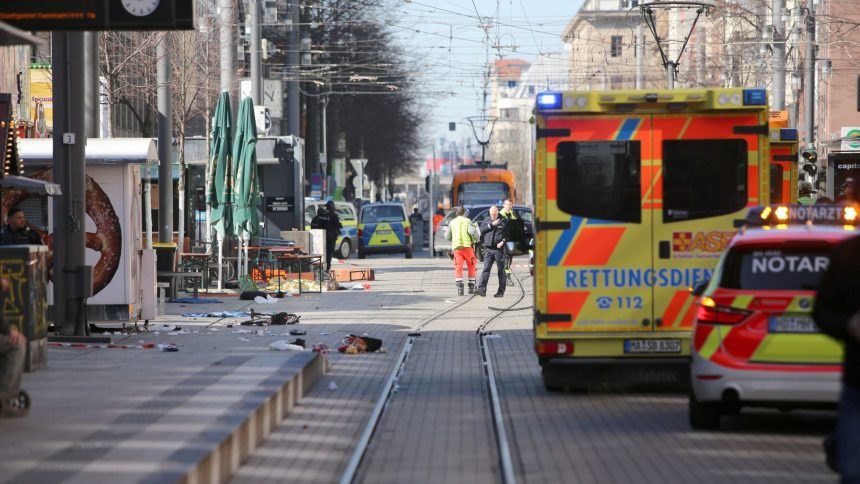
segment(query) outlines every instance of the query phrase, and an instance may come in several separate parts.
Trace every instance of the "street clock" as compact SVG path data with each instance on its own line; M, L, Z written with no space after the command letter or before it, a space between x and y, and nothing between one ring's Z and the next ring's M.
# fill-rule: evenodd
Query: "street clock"
M130 14L139 17L145 17L153 13L159 5L159 0L121 0L122 7Z
M24 30L46 31L55 30L180 30L194 28L194 0L58 0L16 1L0 1L0 20Z

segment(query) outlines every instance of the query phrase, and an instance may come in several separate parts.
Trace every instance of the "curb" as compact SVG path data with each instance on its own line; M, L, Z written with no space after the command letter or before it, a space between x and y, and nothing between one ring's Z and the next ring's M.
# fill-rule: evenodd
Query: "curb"
M229 429L227 434L213 445L206 453L179 482L189 484L200 484L225 483L238 470L242 463L282 421L319 378L328 371L328 361L322 354L310 352L301 352L292 359L305 360L297 362L303 366L286 382L262 399L254 402L255 408Z

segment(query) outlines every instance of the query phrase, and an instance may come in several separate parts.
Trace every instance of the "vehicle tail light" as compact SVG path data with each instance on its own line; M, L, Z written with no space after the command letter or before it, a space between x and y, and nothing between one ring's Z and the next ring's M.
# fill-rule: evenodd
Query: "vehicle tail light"
M537 354L544 356L557 355L574 354L574 343L571 341L556 341L554 342L541 342L536 344Z
M704 323L733 325L741 323L753 313L751 311L723 306L718 306L710 297L703 297L697 313L697 320Z
M411 234L411 227L406 226L404 229L405 236L410 236Z
M357 231L357 236L358 238L362 238L363 233L363 229L359 228Z

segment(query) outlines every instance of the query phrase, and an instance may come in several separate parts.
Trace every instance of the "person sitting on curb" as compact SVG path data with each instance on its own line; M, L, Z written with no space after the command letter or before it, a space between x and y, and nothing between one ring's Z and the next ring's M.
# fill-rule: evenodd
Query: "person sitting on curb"
M484 264L477 292L478 296L486 296L486 289L493 264L497 265L497 269L499 284L499 288L494 297L503 297L506 285L506 278L504 270L505 254L505 236L507 220L499 216L499 209L494 204L489 210L491 219L480 224L481 242L483 247L484 259Z
M27 415L28 409L20 405L20 386L25 360L27 339L16 327L9 324L4 315L0 312L0 417L22 417ZM0 290L6 298L9 287L9 279L1 278L0 283Z
M474 252L473 245L479 238L477 229L466 215L466 209L462 206L457 206L456 211L457 216L445 228L445 238L452 242L454 264L455 268L455 283L459 297L464 295L463 272L462 264L467 263L469 294L473 294L475 290L476 276L476 266L477 260Z

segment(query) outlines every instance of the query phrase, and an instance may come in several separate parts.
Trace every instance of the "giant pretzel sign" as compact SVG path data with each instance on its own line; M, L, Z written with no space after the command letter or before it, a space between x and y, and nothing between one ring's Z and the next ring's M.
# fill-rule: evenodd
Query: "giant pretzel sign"
M86 247L99 253L99 259L93 269L93 295L97 294L110 283L117 271L122 251L122 235L120 223L109 198L97 182L87 175L86 180L86 212L93 221L96 227L96 233L86 233ZM2 200L2 212L6 214L23 200L37 195L23 189L15 189L7 191ZM32 227L30 228L38 233L51 252L50 258L53 259L53 235ZM47 169L31 175L30 178L52 182L52 169Z

